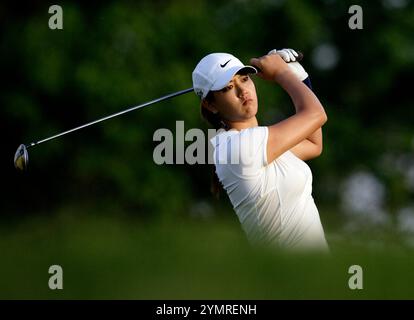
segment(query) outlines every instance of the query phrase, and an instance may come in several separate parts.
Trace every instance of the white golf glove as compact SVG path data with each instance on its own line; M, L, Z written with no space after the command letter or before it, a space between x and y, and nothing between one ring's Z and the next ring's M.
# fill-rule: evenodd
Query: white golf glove
M295 50L291 49L282 49L280 50L274 49L270 51L269 51L268 55L273 54L277 54L286 62L293 73L298 77L300 81L302 81L308 78L308 74L304 69L300 63L296 61L298 54Z

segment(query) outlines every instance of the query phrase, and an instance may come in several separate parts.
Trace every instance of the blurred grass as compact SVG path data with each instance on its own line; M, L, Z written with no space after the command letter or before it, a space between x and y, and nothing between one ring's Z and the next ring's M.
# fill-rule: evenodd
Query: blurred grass
M368 243L381 243L378 234L371 236L367 233L351 239L327 232L327 237L332 251L330 255L310 254L292 254L249 247L236 219L216 216L209 219L183 218L145 221L110 211L98 213L86 208L66 207L53 216L33 216L3 224L0 228L0 249L2 260L0 267L0 299L7 299L413 299L414 261L412 250L396 241L387 240L388 245L373 246ZM362 266L364 273L364 290L350 290L348 286L348 268L355 264ZM48 269L53 263L63 267L63 290L52 291L48 287ZM390 233L385 237L395 237Z

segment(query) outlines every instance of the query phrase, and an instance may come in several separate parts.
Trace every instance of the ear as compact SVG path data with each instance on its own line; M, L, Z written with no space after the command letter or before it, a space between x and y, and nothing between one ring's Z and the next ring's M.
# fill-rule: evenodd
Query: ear
M217 114L218 112L217 108L216 108L214 103L212 102L210 102L205 99L203 99L202 102L202 107L203 107L210 111L214 114Z

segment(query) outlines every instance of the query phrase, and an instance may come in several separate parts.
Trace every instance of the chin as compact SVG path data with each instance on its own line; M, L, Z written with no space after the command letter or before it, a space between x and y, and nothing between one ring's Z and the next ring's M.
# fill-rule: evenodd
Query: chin
M256 116L258 110L257 105L250 105L246 106L245 114L249 116L250 117Z

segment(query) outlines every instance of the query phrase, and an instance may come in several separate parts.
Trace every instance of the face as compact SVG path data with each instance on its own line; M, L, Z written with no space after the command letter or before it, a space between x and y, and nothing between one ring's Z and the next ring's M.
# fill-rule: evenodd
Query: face
M255 117L258 109L256 90L253 82L249 75L236 74L228 84L226 87L221 90L213 92L214 96L213 101L204 101L203 106L205 107L214 113L218 113L223 120L230 122L243 122Z

